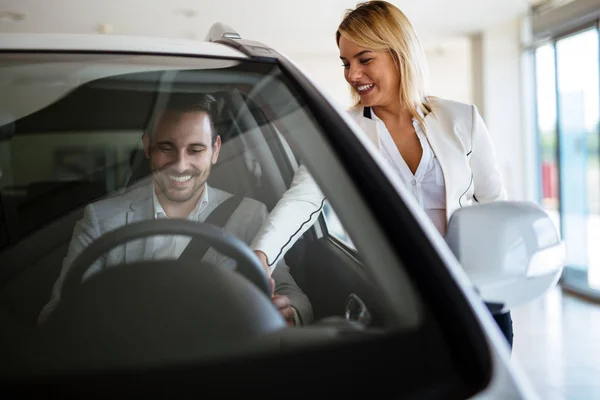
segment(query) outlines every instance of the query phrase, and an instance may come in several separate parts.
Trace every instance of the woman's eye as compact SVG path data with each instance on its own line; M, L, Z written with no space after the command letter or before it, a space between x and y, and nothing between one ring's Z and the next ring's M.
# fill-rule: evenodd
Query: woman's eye
M369 59L364 59L360 60L361 64L365 64L369 63L372 59L373 58L367 58Z

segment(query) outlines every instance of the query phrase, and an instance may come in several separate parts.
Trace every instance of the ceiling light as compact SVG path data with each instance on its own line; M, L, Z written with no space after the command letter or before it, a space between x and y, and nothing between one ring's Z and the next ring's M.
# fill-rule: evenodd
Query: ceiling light
M179 12L178 13L183 16L188 18L192 18L196 16L197 14L197 12L195 10L191 9L181 9L177 11Z
M113 27L110 23L103 23L98 26L98 32L102 34L110 34L114 31Z

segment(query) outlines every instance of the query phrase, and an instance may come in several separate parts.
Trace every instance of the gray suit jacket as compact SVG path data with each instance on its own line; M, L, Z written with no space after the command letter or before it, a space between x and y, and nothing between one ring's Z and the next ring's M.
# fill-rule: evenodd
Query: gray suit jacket
M72 263L85 247L107 232L138 221L152 220L154 216L152 188L152 184L146 184L120 195L85 206L83 219L76 223L68 251L59 277L54 285L51 298L40 314L40 320L45 320L59 302L64 278ZM225 225L224 230L242 240L249 245L256 235L268 215L267 207L262 203L245 197ZM152 237L129 242L112 250L93 264L85 273L83 279L86 279L104 269L135 261L151 258ZM296 310L303 324L309 323L313 318L312 307L307 297L299 288L290 273L287 265L282 260L271 274L276 284L275 293L288 296L292 305ZM208 187L208 206L202 213L204 219L220 204L232 195L216 188ZM217 265L231 267L235 266L235 261L211 248L206 253L202 260Z

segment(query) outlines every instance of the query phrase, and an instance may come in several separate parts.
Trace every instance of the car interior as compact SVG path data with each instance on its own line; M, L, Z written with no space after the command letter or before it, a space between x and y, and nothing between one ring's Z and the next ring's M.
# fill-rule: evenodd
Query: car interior
M38 181L33 177L26 185L4 186L1 192L1 213L2 227L0 262L2 266L2 313L23 329L34 330L39 312L50 297L52 286L59 274L76 221L81 218L84 206L105 197L117 194L150 175L150 169L140 144L119 150L128 152L127 162L113 161L103 153L96 156L104 162L105 168L90 168L74 178ZM297 162L285 140L260 107L241 91L250 89L239 84L235 89L210 91L218 100L218 115L215 125L223 144L218 163L213 168L208 182L211 186L258 200L272 209L291 181ZM9 136L14 140L20 139L30 147L41 146L35 141L44 135L76 134L82 136L104 131L116 136L124 132L141 143L141 134L153 110L158 92L128 87L121 82L144 82L145 87L160 87L161 71L137 73L133 75L103 78L78 87L62 99L16 121ZM296 282L312 301L315 322L334 315L345 319L349 297L352 293L364 302L370 314L370 327L384 327L383 313L369 281L354 251L341 241L327 234L327 225L323 215L317 225L306 233L286 255L285 259ZM186 71L179 74L169 95L176 95L177 86L189 90L188 82L194 78L194 71ZM205 69L195 74L207 74Z
M119 357L127 358L130 341L124 341L122 351L108 352L97 346L89 346L81 326L63 318L62 329L32 347L28 341L38 334L37 318L50 297L53 286L60 273L76 222L81 219L85 205L125 192L146 181L151 173L141 145L141 136L165 96L190 96L201 92L214 94L218 104L213 123L222 139L221 153L208 181L210 186L261 201L271 210L289 186L301 159L294 150L293 138L281 133L278 125L282 109L291 113L304 106L302 97L289 88L296 97L264 100L264 96L274 96L278 92L267 90L268 77L280 74L275 65L266 63L241 63L224 69L169 69L105 75L76 85L56 99L0 127L0 315L2 342L14 344L12 357L26 369L45 352L49 360L61 350L49 351L67 326L72 331L62 339L71 353L80 353L66 368L82 368L87 364L112 368ZM392 329L387 318L389 311L359 253L345 234L330 205L326 205L318 220L284 256L293 278L309 299L313 310L313 321L300 328L287 329L288 342L278 337L267 344L254 346L253 351L296 349L308 344L345 338L351 340L377 336ZM198 268L191 274L205 273L192 283L189 275L178 275L176 283L184 287L190 283L189 293L203 291L213 297L228 292L238 297L245 310L256 317L256 325L244 318L247 327L224 321L228 308L211 307L211 318L224 324L211 331L214 338L221 338L224 326L239 336L247 329L274 329L272 314L257 312L264 306L266 297L252 297L252 288L237 275L208 268ZM131 268L116 268L100 274L79 302L66 310L92 322L94 315L103 315L97 300L108 292L115 308L121 300L143 309L144 304L137 304L134 296L122 299L118 293L127 293L126 283L134 281L144 266L132 263ZM419 376L407 384L416 386L436 378L441 387L462 380L453 360L464 356L452 350L436 354L436 362L416 362L398 364L398 372ZM135 362L151 361L158 354L163 362L194 362L200 356L229 353L238 356L249 349L230 345L191 351L182 337L153 338L170 344L162 349L163 353L151 353ZM419 360L422 354L432 351L431 343L445 343L437 321L427 311L420 329L406 331L401 351L407 359ZM173 323L174 329L211 335L202 325L206 322L180 310L181 318ZM153 266L156 279L172 279L162 274L172 265L165 261ZM210 280L225 280L231 284L219 294ZM461 368L469 369L482 360L477 359L472 365L464 364ZM486 371L478 367L470 371L480 375ZM272 103L278 103L278 111L268 108ZM19 370L5 362L4 369ZM165 308L164 315L177 314ZM286 76L276 76L285 83Z

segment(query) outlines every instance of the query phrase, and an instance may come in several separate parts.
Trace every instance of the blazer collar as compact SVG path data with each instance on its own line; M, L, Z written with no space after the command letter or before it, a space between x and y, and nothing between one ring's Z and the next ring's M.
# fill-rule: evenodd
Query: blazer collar
M373 119L374 114L370 106L364 106L363 109L362 113L363 117L369 119ZM423 112L420 108L417 108L417 112L424 120L426 117Z

